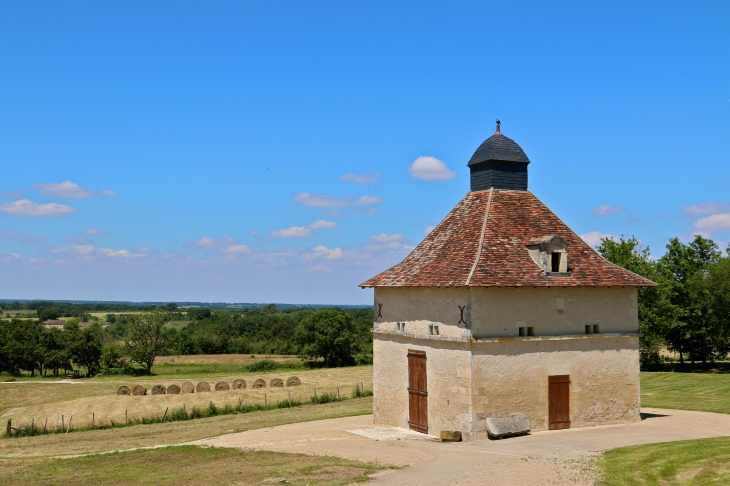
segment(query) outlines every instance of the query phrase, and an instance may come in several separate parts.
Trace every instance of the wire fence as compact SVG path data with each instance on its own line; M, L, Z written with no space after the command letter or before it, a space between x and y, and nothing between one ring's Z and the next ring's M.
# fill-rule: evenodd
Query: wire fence
M188 409L185 404L174 408L167 407L163 413L154 417L130 417L129 411L125 410L124 417L116 421L112 420L96 423L95 413L91 412L90 425L72 427L73 415L68 416L68 421L65 414L57 416L55 421L49 426L49 419L36 423L34 418L28 423L14 427L10 418L7 422L4 438L12 438L96 430L101 430L167 422L185 421L224 415L238 414L269 410L299 407L306 405L322 404L372 396L372 388L366 389L362 381L353 386L315 387L311 395L303 399L299 390L294 394L287 389L285 398L281 398L282 390L277 390L278 399L269 398L270 393L263 393L262 401L251 403L249 395L245 404L240 395L237 402L215 405L211 399L207 406L195 405Z

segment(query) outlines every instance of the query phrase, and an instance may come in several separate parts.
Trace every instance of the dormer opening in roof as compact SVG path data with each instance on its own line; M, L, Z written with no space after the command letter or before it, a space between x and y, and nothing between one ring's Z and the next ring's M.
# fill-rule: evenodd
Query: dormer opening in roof
M481 191L491 189L528 190L527 166L530 161L520 146L515 142L501 133L501 123L498 119L496 132L481 144L469 161L468 165L470 169L471 191Z
M566 240L556 235L550 235L537 238L533 238L528 242L527 247L529 253L533 261L545 272L548 277L571 277L568 267L568 254L567 250L568 244Z

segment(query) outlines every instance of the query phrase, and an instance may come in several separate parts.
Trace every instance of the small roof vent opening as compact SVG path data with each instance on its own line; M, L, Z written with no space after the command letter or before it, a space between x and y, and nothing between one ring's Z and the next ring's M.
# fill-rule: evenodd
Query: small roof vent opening
M527 249L534 262L550 277L571 277L568 265L567 241L559 236L553 235L546 236L532 239L528 242Z

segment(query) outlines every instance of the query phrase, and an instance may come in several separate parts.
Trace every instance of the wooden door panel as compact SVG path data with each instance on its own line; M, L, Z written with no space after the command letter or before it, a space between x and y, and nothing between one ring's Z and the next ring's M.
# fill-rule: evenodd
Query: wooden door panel
M411 429L421 432L427 433L428 429L427 412L428 408L427 401L426 354L422 351L408 350L408 383L409 405L409 417L408 422Z
M548 376L549 394L549 430L570 429L570 379L569 375Z

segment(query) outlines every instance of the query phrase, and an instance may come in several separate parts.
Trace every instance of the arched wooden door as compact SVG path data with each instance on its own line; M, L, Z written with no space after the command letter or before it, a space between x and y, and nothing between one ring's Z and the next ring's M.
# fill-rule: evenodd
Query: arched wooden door
M408 384L409 406L409 417L408 422L411 429L424 433L428 433L427 396L426 353L422 351L408 350Z

